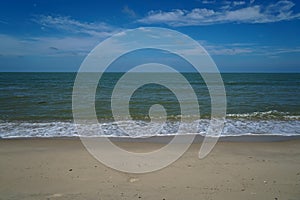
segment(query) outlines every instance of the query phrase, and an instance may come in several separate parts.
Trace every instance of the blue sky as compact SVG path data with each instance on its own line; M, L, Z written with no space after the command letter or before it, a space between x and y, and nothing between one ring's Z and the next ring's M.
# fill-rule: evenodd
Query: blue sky
M12 1L0 1L0 71L77 71L85 56L100 42L114 34L127 29L149 26L154 27L164 27L179 31L189 36L200 43L213 58L221 72L300 72L300 2L295 0L261 1L255 0L239 1L195 0L191 1L183 0L176 1L170 0L158 1L142 0L120 1L115 0L105 1L60 1L56 0L26 1Z

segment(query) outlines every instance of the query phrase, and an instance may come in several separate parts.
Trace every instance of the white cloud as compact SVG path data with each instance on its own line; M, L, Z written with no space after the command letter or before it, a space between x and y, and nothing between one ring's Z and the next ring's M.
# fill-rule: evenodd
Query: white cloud
M51 28L60 30L65 31L71 33L81 34L85 34L98 37L107 37L120 30L119 28L114 27L102 22L81 22L70 17L66 16L62 16L40 15L41 16L37 16L32 20L35 22L39 24L43 27Z
M293 13L292 7L293 8L295 4L292 2L287 0L282 0L272 4L270 4L267 6L250 4L251 5L246 5L246 3L242 1L232 3L240 6L237 10L234 5L224 7L220 10L216 10L203 8L195 8L189 11L187 10L176 9L168 12L165 12L160 10L150 11L147 16L137 21L146 24L166 24L170 26L176 27L181 26L191 26L204 25L226 23L269 23L273 22L286 21L296 19L300 19L300 13Z

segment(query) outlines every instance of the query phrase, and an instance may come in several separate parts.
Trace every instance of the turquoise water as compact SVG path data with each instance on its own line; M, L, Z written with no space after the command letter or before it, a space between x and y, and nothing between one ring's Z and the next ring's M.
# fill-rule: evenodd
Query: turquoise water
M38 136L70 136L78 134L72 122L72 91L76 73L0 73L0 137ZM276 74L228 73L222 74L227 96L227 119L223 135L266 134L295 135L300 134L300 74ZM155 84L148 84L135 91L130 100L130 113L135 122L144 123L149 119L148 112L152 104L162 104L166 110L170 124L160 134L174 134L180 117L180 105L174 94L165 87ZM112 117L111 106L111 94L116 83L123 74L119 73L105 73L99 83L96 95L95 106L99 122L105 130L102 134L112 136L126 136L118 128ZM210 97L206 85L198 74L192 73L183 73L195 91L199 102L201 117L197 131L200 134L205 132L210 116ZM133 126L130 122L127 126ZM140 136L137 132L135 136Z

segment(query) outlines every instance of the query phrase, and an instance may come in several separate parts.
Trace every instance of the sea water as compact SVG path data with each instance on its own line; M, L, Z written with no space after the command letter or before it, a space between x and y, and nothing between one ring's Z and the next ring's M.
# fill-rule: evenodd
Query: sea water
M80 136L77 128L82 128L92 136L127 137L141 137L157 135L173 135L177 133L179 126L189 129L191 126L195 126L193 134L205 135L211 116L211 101L209 92L205 83L199 74L193 73L182 73L194 90L198 100L200 113L199 120L181 123L181 118L193 118L196 116L181 116L180 103L173 92L159 84L148 84L138 88L131 96L129 104L129 110L132 120L115 120L111 106L111 98L114 87L124 73L105 73L99 82L95 98L95 108L99 124L97 126L87 125L75 126L72 113L72 94L76 73L0 73L0 137L4 138L19 137L65 137ZM262 135L276 135L289 136L300 135L300 74L286 73L282 74L276 73L223 73L222 76L226 92L227 106L227 111L225 125L221 136ZM139 129L150 121L149 111L150 107L155 104L161 105L166 109L167 121L163 124L154 121L148 130ZM122 130L122 127L130 128L130 134ZM188 109L195 109L192 104ZM100 127L101 131L97 131Z

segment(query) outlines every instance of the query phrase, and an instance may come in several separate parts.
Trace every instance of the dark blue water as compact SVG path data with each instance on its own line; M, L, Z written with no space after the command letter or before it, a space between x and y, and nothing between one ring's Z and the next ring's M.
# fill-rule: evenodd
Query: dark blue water
M72 123L72 92L76 73L0 73L0 137L34 136L71 136L77 133ZM291 135L300 134L300 74L266 74L234 73L232 74L222 74L227 96L227 120L223 135L262 134L272 134ZM176 124L181 115L180 110L180 105L174 94L165 87L155 84L148 84L134 91L129 103L131 117L138 122L149 121L149 110L152 105L157 104L164 106L169 120ZM98 119L105 129L105 135L118 136L124 136L115 127L111 109L111 96L115 85L123 73L106 73L100 80L95 99L95 107ZM210 118L210 97L206 86L200 75L193 73L183 73L184 77L188 80L197 95L202 119L199 123L198 133L204 133ZM174 134L173 127L165 129L161 134Z

